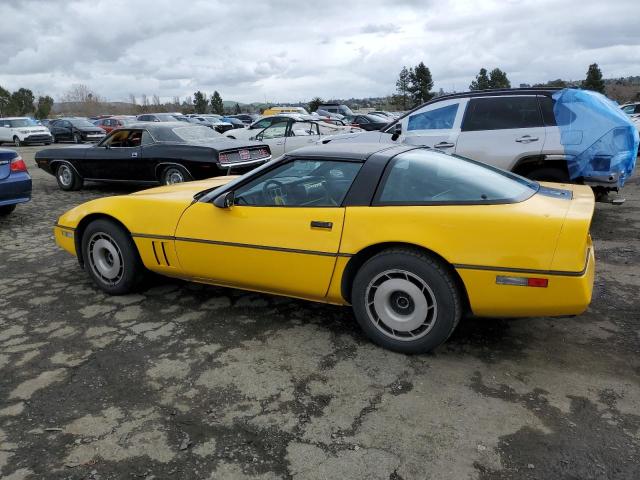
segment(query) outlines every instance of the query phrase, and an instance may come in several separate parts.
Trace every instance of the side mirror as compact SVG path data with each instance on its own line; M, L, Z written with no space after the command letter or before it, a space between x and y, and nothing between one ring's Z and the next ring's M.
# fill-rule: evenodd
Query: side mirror
M219 208L231 208L234 203L234 191L229 191L215 198L213 202L214 205Z
M393 141L395 141L399 138L402 133L402 126L399 122L394 125L392 137L391 137Z

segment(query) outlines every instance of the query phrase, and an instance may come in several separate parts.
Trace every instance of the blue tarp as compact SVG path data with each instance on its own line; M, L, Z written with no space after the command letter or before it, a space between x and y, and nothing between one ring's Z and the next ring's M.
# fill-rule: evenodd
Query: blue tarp
M635 126L617 104L597 92L575 89L563 89L554 94L554 112L561 137L561 143L565 150L565 154L569 156L568 165L570 178L607 176L613 173L619 174L618 186L622 187L634 170L639 146L639 134Z

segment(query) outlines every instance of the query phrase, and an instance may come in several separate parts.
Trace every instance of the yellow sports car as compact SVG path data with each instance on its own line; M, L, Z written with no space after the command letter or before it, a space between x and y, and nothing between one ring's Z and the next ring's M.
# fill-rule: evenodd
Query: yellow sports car
M54 229L57 243L76 257L98 286L110 294L125 294L137 288L147 270L172 277L353 307L357 321L372 341L400 352L425 352L447 340L465 311L478 316L545 316L574 315L583 312L590 302L594 275L594 252L589 232L595 202L591 190L584 186L538 183L482 164L420 147L373 144L331 144L303 148L270 162L245 175L192 182L90 201L63 214Z

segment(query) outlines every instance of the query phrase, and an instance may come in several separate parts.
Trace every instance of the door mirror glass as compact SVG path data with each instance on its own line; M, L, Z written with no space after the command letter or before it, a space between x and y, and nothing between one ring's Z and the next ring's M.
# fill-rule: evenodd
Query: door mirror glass
M230 208L234 203L234 191L229 191L215 198L213 202L216 207L221 208Z

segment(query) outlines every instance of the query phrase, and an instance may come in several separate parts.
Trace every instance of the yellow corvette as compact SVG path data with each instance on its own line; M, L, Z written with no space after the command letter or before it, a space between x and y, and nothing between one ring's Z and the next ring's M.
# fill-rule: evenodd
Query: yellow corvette
M124 294L136 289L147 270L172 277L353 307L357 322L374 342L399 352L425 352L447 340L465 311L478 316L546 316L577 315L590 304L594 273L594 252L589 232L595 202L591 190L584 186L537 183L485 165L424 148L362 144L332 144L305 148L270 162L245 175L192 182L90 201L63 214L54 228L57 244L74 255L98 286L110 294Z

